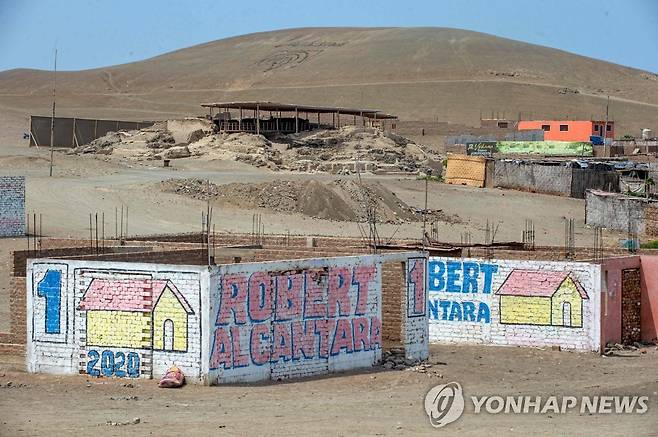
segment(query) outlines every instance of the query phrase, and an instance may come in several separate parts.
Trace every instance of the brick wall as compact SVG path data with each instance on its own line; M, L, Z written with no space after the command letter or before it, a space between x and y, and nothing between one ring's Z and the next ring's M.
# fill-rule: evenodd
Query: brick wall
M383 263L382 274L382 325L383 327L382 336L385 348L399 347L402 345L403 333L403 316L405 308L403 298L405 287L404 263L398 262Z
M658 205L652 203L647 205L644 211L645 227L645 233L647 237L652 238L658 238Z
M573 262L550 262L544 261L463 259L457 258L430 258L428 277L429 340L437 342L468 343L543 347L553 346L582 351L598 351L600 347L600 317L601 265Z
M640 305L641 299L641 281L640 268L634 269L626 269L622 270L621 305L621 336L623 344L632 344L641 340L641 309Z
M30 261L27 280L23 282L22 296L26 296L31 321L22 321L23 331L15 334L28 339L27 348L28 370L34 372L57 373L81 373L93 376L111 376L131 378L149 378L162 376L168 367L175 364L181 367L190 381L202 380L202 345L201 340L204 293L208 292L207 267L149 264L39 259ZM165 320L177 321L171 324Z
M173 364L180 366L191 381L220 382L240 382L308 376L373 365L381 357L384 260L398 260L385 270L393 302L388 304L397 310L397 325L392 329L410 359L426 358L428 353L425 260L421 253L413 252L419 258L407 258L410 253L340 257L320 257L297 260L200 266L107 261L110 259L153 256L152 260L190 259L185 250L158 253L135 254L129 253L103 254L108 260L88 260L84 254L78 260L38 259L29 261L26 278L13 278L12 308L28 308L29 322L25 310L12 314L12 334L0 334L0 349L21 350L13 341L27 338L28 369L33 372L74 373L102 376L158 378ZM257 251L254 256L268 258L283 256L282 251ZM310 251L301 249L294 254L305 255Z
M209 378L211 383L242 382L271 379L276 380L323 374L353 368L371 366L381 358L381 298L381 263L375 255L362 257L318 258L308 260L239 264L218 267L211 277L210 288L220 292L211 294L211 314L218 314L211 326L211 345Z
M25 176L0 176L0 237L21 236L25 235L26 231L25 226Z

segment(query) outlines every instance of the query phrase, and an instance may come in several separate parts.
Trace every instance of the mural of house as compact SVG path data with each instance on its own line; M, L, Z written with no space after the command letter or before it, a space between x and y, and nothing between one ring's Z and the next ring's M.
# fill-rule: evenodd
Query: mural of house
M188 337L188 316L194 313L185 298L170 280L146 280L140 279L118 280L110 280L95 278L90 283L81 300L78 309L86 311L87 325L86 345L109 347L118 347L183 352L187 351Z
M589 298L586 292L579 282L568 272L523 270L515 269L509 275L496 292L500 300L500 323L505 324L537 325L575 327L580 328L583 324L583 301Z

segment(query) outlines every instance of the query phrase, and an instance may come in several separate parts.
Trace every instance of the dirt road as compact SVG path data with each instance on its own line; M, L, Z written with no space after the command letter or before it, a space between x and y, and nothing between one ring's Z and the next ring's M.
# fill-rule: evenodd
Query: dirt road
M32 435L156 435L160 436L233 435L459 435L506 435L643 436L656 435L658 424L658 349L650 349L646 354L631 358L616 358L549 350L476 346L433 346L429 362L433 363L427 374L409 370L400 371L377 368L366 372L334 375L324 378L281 383L209 387L190 385L178 390L158 389L154 380L91 379L84 376L61 376L31 375L16 371L18 365L9 357L0 357L0 434L9 436ZM432 429L423 409L423 397L432 386L456 381L462 384L465 396L500 395L560 396L607 395L649 395L648 410L645 414L581 414L577 411L567 414L475 414L469 400L463 417L441 429Z

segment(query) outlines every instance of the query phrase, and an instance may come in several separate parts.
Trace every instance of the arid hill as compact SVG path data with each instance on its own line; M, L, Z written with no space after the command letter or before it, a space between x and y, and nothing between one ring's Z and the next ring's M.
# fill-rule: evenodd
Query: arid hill
M525 117L604 117L606 95L611 95L611 116L618 121L618 134L637 133L641 127L658 128L658 75L553 49L469 31L441 28L306 28L252 34L220 40L180 50L139 62L90 70L58 73L58 113L63 116L112 117L127 119L155 119L204 113L198 103L205 101L253 99L319 104L369 107L400 115L403 120L442 121L477 126L481 110L488 115L492 110L514 117L521 113ZM0 72L0 127L5 130L0 139L11 138L26 129L26 114L48 114L50 109L52 74L45 71L19 69Z

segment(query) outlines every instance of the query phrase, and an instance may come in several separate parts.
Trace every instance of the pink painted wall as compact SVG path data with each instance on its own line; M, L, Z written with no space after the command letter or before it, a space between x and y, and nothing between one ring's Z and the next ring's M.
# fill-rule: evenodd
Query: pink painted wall
M616 343L621 341L621 299L622 277L622 270L642 267L640 257L638 256L631 256L627 257L603 259L602 264L601 278L602 282L601 311L601 345L602 351L607 343Z
M642 289L641 302L641 337L643 341L650 341L655 340L658 336L658 256L641 255L641 285Z

